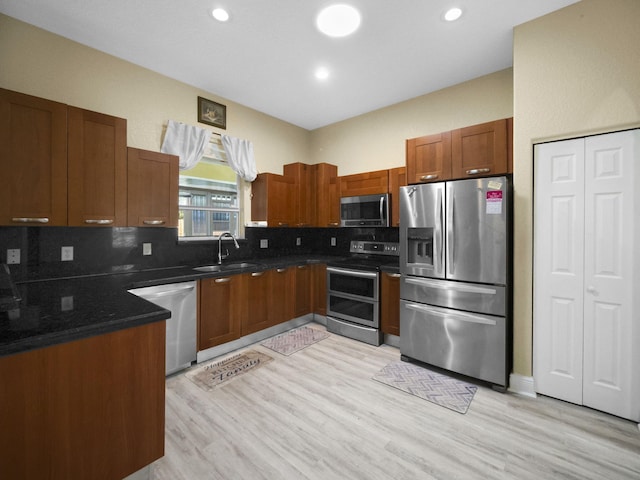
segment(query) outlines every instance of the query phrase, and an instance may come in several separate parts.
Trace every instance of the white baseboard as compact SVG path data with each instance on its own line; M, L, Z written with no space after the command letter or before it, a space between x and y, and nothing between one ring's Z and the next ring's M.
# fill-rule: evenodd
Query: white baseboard
M509 390L510 392L535 398L537 396L534 389L534 378L513 373L510 374Z

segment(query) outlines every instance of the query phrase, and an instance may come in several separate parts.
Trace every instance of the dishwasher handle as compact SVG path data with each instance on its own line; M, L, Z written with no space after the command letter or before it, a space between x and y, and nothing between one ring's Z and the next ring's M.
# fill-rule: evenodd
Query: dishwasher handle
M184 286L170 290L154 293L145 293L142 297L146 299L151 299L160 298L164 297L171 296L181 293L187 293L191 291L195 288L192 284L187 286Z

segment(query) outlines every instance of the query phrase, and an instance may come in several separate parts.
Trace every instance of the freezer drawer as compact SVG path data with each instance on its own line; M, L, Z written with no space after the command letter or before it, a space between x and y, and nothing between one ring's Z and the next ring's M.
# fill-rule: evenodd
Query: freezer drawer
M425 304L492 315L505 316L507 312L506 293L506 286L485 285L407 276L403 276L401 283L401 298L407 300Z
M502 386L508 386L507 357L507 327L505 318L469 313L426 305L401 299L400 310L400 346L401 354L416 360L468 376Z

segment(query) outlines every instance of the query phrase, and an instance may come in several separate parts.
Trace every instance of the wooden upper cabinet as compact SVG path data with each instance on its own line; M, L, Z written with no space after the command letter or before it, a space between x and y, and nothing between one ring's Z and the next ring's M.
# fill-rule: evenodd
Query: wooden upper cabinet
M68 111L68 226L127 226L127 173L126 120L69 106Z
M440 133L406 140L406 165L407 183L412 184L441 181L451 179L451 166L452 144L451 132Z
M291 177L269 173L263 173L258 175L252 183L251 221L266 221L268 227L280 227L293 226L296 222L296 211L294 202L295 194L295 179Z
M391 221L390 226L394 227L399 225L400 221L399 208L399 190L401 186L407 185L407 180L406 167L396 167L398 168L389 169L389 191L391 198L390 202L391 204Z
M294 179L293 194L294 204L290 207L293 209L291 226L298 227L308 227L313 226L315 214L315 173L313 166L298 162L292 164L288 164L283 167L284 176Z
M133 148L128 148L128 226L147 226L178 227L178 200L179 160L177 156Z
M513 117L507 118L507 154L508 158L507 163L507 173L513 173Z
M508 173L507 134L507 120L503 119L459 129L452 131L452 178L465 178Z
M315 226L322 227L340 227L340 187L337 166L325 163L321 163L312 166L315 170L316 195L315 196Z
M388 170L382 170L378 171L368 172L340 177L340 197L346 197L362 195L379 194L388 193Z
M2 180L0 191L0 225L48 225L59 226L67 224L67 105L7 90L0 88L0 169Z

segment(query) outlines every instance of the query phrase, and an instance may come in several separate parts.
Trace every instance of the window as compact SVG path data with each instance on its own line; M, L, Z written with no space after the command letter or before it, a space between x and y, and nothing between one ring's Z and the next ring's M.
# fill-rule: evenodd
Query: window
M231 232L234 236L239 237L240 219L240 208L239 179L235 172L228 166L225 153L219 137L213 136L203 157L195 167L180 172L179 187L179 224L178 233L181 240L210 238L215 237L226 231Z

